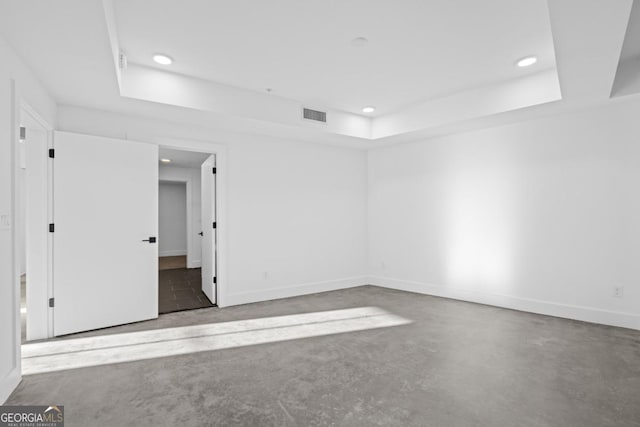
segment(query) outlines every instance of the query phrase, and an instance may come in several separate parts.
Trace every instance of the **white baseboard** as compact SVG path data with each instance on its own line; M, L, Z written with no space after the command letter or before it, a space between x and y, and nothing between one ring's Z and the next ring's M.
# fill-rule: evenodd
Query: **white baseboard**
M0 381L0 405L4 404L11 394L20 383L21 379L20 367L14 367L8 374L7 376Z
M167 250L163 251L159 251L158 255L159 257L178 256L183 256L187 255L187 250Z
M452 289L440 286L418 282L401 280L392 278L374 276L368 278L368 284L394 289L478 303L528 312L588 322L640 330L640 315L631 313L611 311L590 307L578 306L546 301L475 291Z
M225 295L224 301L220 301L220 306L230 306L250 303L292 297L322 292L337 290L366 285L367 281L367 276L360 276L356 277L327 281L317 282L297 285L246 292Z
M200 268L201 266L201 260L192 260L194 261L189 261L187 264L187 268Z

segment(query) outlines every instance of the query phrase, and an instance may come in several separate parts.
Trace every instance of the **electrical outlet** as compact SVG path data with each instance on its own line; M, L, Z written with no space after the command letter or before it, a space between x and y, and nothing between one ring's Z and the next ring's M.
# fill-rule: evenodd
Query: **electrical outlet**
M617 298L622 298L624 295L624 287L622 286L615 286L613 289L613 296Z

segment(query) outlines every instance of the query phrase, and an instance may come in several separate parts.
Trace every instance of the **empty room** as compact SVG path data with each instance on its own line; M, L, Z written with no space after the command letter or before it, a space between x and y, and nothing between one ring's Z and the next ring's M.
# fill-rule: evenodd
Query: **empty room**
M640 0L325 0L212 0L4 0L0 2L0 426L527 426L640 426Z

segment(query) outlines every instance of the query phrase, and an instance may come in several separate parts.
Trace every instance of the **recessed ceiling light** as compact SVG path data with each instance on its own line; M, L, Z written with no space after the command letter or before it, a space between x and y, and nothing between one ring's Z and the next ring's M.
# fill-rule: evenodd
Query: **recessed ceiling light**
M153 56L153 60L157 63L163 65L168 65L172 64L173 60L172 58L166 55L162 54L156 54Z
M538 59L534 56L529 56L521 59L517 61L517 66L520 67L527 67L532 65L536 63Z
M371 106L367 106L362 108L362 112L367 113L371 113L375 111L375 107Z
M171 161L171 159L166 158L162 158L159 160L163 163L170 163Z
M352 45L356 47L360 47L364 46L368 44L368 39L364 37L356 37L358 38L354 38L351 42Z

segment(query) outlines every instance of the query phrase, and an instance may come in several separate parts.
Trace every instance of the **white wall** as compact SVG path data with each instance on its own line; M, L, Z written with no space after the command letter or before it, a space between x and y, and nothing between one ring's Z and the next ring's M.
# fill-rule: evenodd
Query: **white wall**
M202 230L201 221L201 173L200 169L160 165L159 170L159 180L181 182L190 182L187 186L190 190L186 200L189 205L190 224L187 228L188 237L187 238L187 268L197 268L201 266L201 238L198 233Z
M159 256L175 256L187 254L187 202L186 183L159 182L159 229L158 233Z
M20 60L2 37L0 37L0 188L0 217L8 217L10 225L6 226L0 220L0 402L4 402L21 378L20 373L19 345L20 341L19 324L19 261L13 254L18 235L16 214L18 210L13 189L13 179L14 141L18 138L16 132L19 102L25 101L53 126L56 120L56 105L28 69ZM16 89L14 97L14 83Z
M409 290L567 317L640 329L640 198L638 188L640 181L640 101L637 97L600 108L502 127L443 137L423 142L377 149L369 153L369 268L373 283ZM613 286L624 286L624 298L613 297Z
M366 284L366 153L350 149L256 136L217 132L210 129L174 124L169 122L72 107L61 107L59 113L60 130L153 142L164 145L169 138L176 143L186 140L198 142L200 151L205 151L210 142L227 144L226 186L227 208L225 213L227 234L226 297L223 306Z

